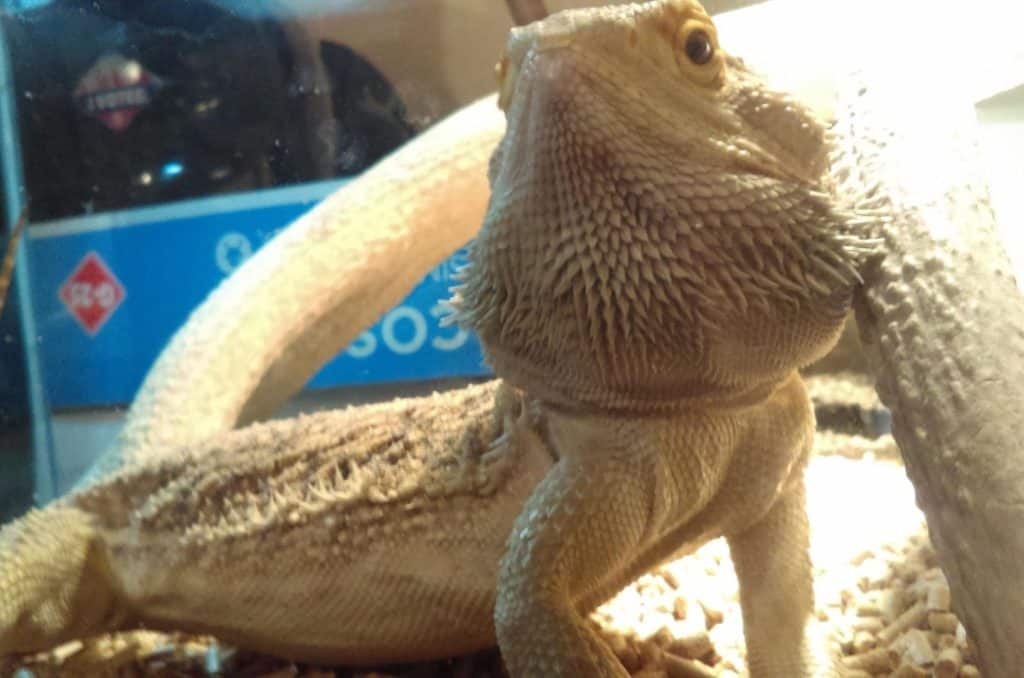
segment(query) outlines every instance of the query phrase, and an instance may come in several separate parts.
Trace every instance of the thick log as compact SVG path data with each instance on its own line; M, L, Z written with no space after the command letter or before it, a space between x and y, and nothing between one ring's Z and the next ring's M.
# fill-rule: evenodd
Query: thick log
M921 68L855 79L839 109L836 131L841 150L835 170L840 192L851 190L860 206L878 208L884 217L865 227L883 239L882 254L865 272L865 284L855 306L862 338L882 401L893 411L893 431L926 518L937 555L951 585L954 606L977 645L984 676L1018 677L1024 665L1024 450L1021 440L1021 414L1024 410L1024 300L999 237L976 144L974 109L966 96L958 96L944 70L934 63Z

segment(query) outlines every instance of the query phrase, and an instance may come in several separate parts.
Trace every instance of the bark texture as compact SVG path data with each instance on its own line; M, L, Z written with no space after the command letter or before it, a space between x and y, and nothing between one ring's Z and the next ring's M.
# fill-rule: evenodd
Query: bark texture
M871 225L884 242L881 255L865 273L865 285L856 307L862 338L882 401L893 411L893 430L930 531L940 563L949 580L956 610L977 643L984 675L995 677L1019 676L1024 663L1024 456L1019 418L1024 408L1024 301L999 236L976 144L974 111L966 96L958 97L938 69L932 82L916 76L929 68L878 77L857 76L840 107L837 131L843 151L835 169L840 189L857 193L858 204L877 207L882 218Z

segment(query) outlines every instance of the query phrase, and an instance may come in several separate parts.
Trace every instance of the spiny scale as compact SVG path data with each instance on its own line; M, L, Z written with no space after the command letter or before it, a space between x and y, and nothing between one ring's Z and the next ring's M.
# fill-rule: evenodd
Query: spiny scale
M411 513L440 497L491 491L499 483L504 469L501 456L484 456L494 440L503 432L493 412L496 382L466 389L456 395L394 401L371 409L357 408L302 417L296 422L270 422L239 431L216 447L182 452L182 458L155 469L128 470L94 486L75 500L78 504L106 517L109 527L136 526L152 536L164 531L181 536L183 544L252 538L272 530L285 530L315 521L344 523L346 530L367 529L384 518L384 508L402 506ZM285 434L297 442L285 452L262 448L261 441L279 445Z

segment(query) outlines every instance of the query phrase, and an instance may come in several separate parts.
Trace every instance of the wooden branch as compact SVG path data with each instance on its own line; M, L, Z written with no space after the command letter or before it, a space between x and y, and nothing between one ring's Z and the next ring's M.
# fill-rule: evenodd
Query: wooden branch
M936 554L952 590L953 606L978 648L980 668L985 676L1017 677L1024 665L1024 476L1020 418L1024 408L1024 301L996 227L975 138L975 118L972 103L949 84L948 70L935 63L907 62L892 70L853 80L836 132L849 156L836 164L837 181L861 192L860 202L892 215L873 229L884 239L883 256L864 272L865 286L855 305L862 338L881 399L892 410L894 434L928 523ZM880 182L873 192L855 188L874 179Z

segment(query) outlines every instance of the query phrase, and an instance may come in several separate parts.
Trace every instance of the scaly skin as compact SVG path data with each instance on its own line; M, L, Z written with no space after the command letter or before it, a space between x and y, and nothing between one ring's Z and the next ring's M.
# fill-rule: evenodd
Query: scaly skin
M852 215L832 207L824 180L829 151L822 125L799 104L771 90L719 47L713 25L696 1L662 0L641 5L565 13L513 33L505 53L501 99L509 127L490 165L492 196L464 287L453 301L458 319L479 333L491 363L508 383L493 408L480 390L257 427L177 449L159 442L173 437L172 423L137 429L154 434L112 460L123 468L0 533L0 653L36 649L85 633L137 624L214 632L247 647L318 661L389 661L465 651L491 640L490 614L512 676L625 676L623 668L581 617L650 566L720 535L728 537L740 580L750 665L754 676L832 675L833 667L812 634L812 599L802 476L814 420L796 369L823 355L835 341L849 307L860 244L841 234ZM298 358L271 352L284 345L324 348L327 304L320 303L252 361L244 386L231 389L232 416L219 400L185 437L187 442L210 435L249 411L267 378ZM219 351L176 339L137 409L143 422L174 396L183 345L208 363ZM200 313L208 317L229 294L221 289ZM249 265L234 294L262 275ZM333 474L364 459L367 473Z
M1019 418L1024 406L1024 299L1000 237L985 185L985 174L975 136L976 112L970 102L947 85L949 66L930 59L926 67L910 62L849 81L839 126L841 158L834 171L839 188L858 202L886 213L890 218L873 221L872 230L885 241L884 256L864 272L866 284L855 309L881 399L893 412L893 429L921 508L927 516L932 542L952 590L955 608L978 648L978 663L986 676L1019 676L1024 666L1024 529L1024 453L1021 446Z
M451 393L255 425L203 445L181 449L160 463L126 469L0 530L0 655L49 647L65 640L107 630L144 627L211 632L241 646L312 661L352 663L451 656L493 644L494 575L515 515L553 462L546 448L529 438L530 415L520 396L494 382Z
M623 669L580 615L667 556L725 534L736 557L753 676L828 675L833 669L810 634L812 598L801 472L814 418L795 370L821 356L834 344L849 306L855 275L840 232L849 216L835 211L821 189L828 151L822 125L796 103L768 89L717 45L714 26L698 4L679 0L558 15L512 33L500 71L509 128L491 162L492 199L463 284L454 301L457 317L480 335L488 360L505 380L540 399L550 443L560 461L539 486L517 521L499 575L495 618L498 640L513 676L625 676Z
M482 218L487 200L486 160L505 127L489 96L454 114L387 157L350 184L338 190L283 231L208 296L173 337L150 370L135 399L120 436L81 483L80 487L125 464L158 460L182 445L192 444L269 415L330 359L343 350L363 329L400 300L432 268L473 236Z

